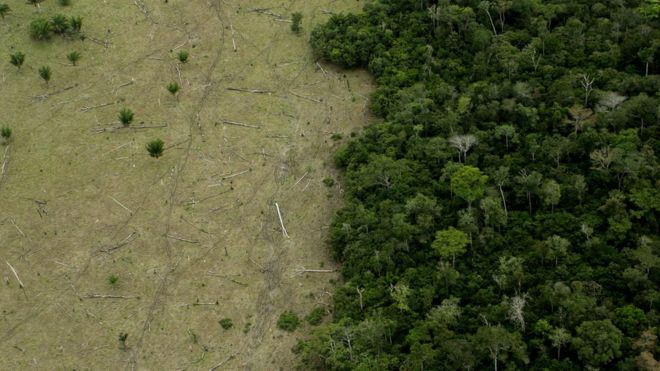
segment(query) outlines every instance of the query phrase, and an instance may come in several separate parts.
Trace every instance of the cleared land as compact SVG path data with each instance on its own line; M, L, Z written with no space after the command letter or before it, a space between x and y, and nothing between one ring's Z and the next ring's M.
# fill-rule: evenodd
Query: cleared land
M0 148L0 262L3 281L0 287L0 369L255 369L292 368L295 356L290 349L309 329L308 324L292 334L276 329L277 316L289 309L303 317L314 308L327 305L335 273L299 273L300 267L333 270L324 242L327 226L340 201L340 185L325 186L322 179L334 176L329 162L336 146L350 134L367 121L366 96L372 85L365 73L338 71L315 63L307 42L311 26L328 18L328 12L357 11L360 1L221 1L75 0L69 8L47 0L39 10L20 1L6 0L13 10L0 24L0 50L3 62L14 50L26 53L26 63L19 72L7 62L0 63L0 95L2 123L13 127L13 141ZM48 42L30 41L26 30L31 19L58 13L82 16L86 41L55 38ZM148 157L144 145L155 137L165 140L166 152L160 160ZM118 129L117 113L124 106L136 112L132 127ZM294 36L287 21L294 10L304 14L302 35ZM48 87L39 79L37 68L48 64L54 73ZM164 86L176 80L182 87L178 100L169 95ZM76 49L83 56L77 67L69 66L65 56ZM178 64L174 55L183 49L191 52L188 64ZM229 317L235 326L225 331L217 322ZM120 349L118 335L127 332L127 350ZM275 204L279 206L288 239L282 232ZM119 278L115 284L108 283L111 276Z

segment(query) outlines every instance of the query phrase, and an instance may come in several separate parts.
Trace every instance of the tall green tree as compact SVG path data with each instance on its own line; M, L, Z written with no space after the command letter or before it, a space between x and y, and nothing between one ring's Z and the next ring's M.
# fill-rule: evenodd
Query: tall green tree
M456 195L468 202L468 207L471 208L473 202L483 197L486 182L488 181L488 176L484 175L478 168L469 165L460 167L451 177L451 186Z

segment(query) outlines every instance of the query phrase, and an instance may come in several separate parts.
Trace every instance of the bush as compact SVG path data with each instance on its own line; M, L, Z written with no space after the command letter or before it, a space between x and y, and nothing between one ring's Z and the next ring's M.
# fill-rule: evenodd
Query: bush
M0 17L4 19L5 15L11 11L11 9L8 4L6 4L2 3L1 5L0 3Z
M79 16L72 16L69 21L70 25L70 31L73 33L78 33L81 31L82 25L82 18Z
M336 181L332 178L328 177L326 178L324 178L322 182L326 187L330 187L334 186L335 182Z
M51 22L52 30L55 34L63 35L68 32L70 28L70 24L66 17L64 15L58 14L51 18Z
M117 275L111 274L113 275L108 276L107 281L111 286L115 286L118 282L119 278Z
M51 23L49 20L42 18L38 18L30 23L29 29L29 33L32 38L39 41L44 40L49 40L53 31Z
M155 139L157 140L153 140L147 144L146 148L148 152L151 157L157 158L161 157L164 151L164 142L160 139Z
M301 25L303 16L301 12L296 12L292 14L292 22L291 29L294 33L298 34L302 31Z
M69 6L71 4L71 0L58 0L59 5L64 6Z
M285 331L292 332L298 328L300 324L300 320L294 312L290 311L286 311L281 314L277 322L277 327Z
M46 83L47 86L52 76L52 72L49 66L41 66L38 71L39 75Z
M15 53L10 55L10 63L20 69L23 64L25 60L25 54L21 52L17 52Z
M187 62L189 57L189 53L186 51L181 51L177 54L177 58L181 63L185 63Z
M175 82L172 82L168 84L166 88L172 95L176 95L180 89L180 85L179 84Z
M12 132L11 128L4 126L1 128L0 129L0 137L6 142L8 142L12 134Z
M131 124L134 119L134 114L130 109L122 108L124 109L120 110L119 115L118 117L123 126L126 127Z
M77 62L81 57L81 55L79 52L75 51L72 52L68 54L67 55L67 59L71 62L73 66L76 66Z
M224 330L227 330L233 327L233 322L232 320L228 318L224 318L219 321L219 323Z
M314 326L320 324L322 320L326 313L325 314L325 309L320 307L318 307L314 309L305 317L305 319L309 324Z

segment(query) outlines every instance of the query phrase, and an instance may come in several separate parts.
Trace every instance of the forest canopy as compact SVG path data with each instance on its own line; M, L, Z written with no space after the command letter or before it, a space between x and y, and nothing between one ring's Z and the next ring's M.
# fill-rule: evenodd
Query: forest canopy
M368 68L379 85L370 99L370 108L379 118L336 154L336 163L344 172L345 207L338 212L331 226L329 242L333 256L342 264L343 281L334 295L333 320L299 345L306 367L318 369L406 370L503 369L562 370L603 369L658 370L660 351L657 341L660 270L660 165L660 1L510 0L484 1L376 0L368 2L362 14L338 14L312 32L311 43L319 58L350 68Z

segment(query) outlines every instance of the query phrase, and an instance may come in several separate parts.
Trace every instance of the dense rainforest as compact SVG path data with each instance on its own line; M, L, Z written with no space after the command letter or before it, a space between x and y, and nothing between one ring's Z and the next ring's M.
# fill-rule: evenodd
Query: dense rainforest
M660 293L660 2L656 0L497 0L491 1L371 0L360 14L337 14L312 32L311 44L320 58L348 68L368 68L379 86L370 99L370 109L379 118L338 152L335 163L343 170L342 184L346 203L333 220L329 236L332 254L342 265L343 280L334 295L333 320L297 346L307 368L346 370L503 370L523 369L538 370L659 370L660 349L658 345Z

